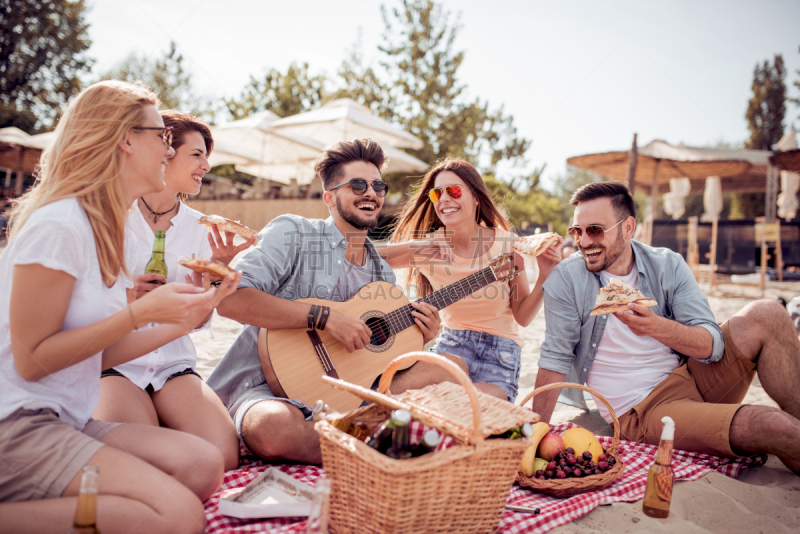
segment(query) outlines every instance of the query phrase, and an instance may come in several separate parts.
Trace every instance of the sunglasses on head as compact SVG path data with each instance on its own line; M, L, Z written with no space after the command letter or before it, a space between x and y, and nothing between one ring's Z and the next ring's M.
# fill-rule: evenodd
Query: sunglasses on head
M579 226L573 226L568 229L568 235L575 243L579 243L585 230L587 236L591 239L599 241L603 239L606 232L617 226L626 219L622 219L612 226L607 229L600 225L588 225L585 229Z
M439 202L445 191L451 199L460 199L463 193L463 189L461 185L452 184L454 185L449 185L444 188L439 187L435 187L430 190L428 194L430 200L435 204Z
M173 127L154 127L136 126L131 128L134 130L156 130L161 132L159 136L161 137L167 147L171 147L173 138Z
M365 194L370 186L370 184L377 197L384 197L387 193L389 189L389 184L380 180L376 180L372 182L368 182L364 179L360 178L355 178L345 182L344 182L329 189L331 191L349 185L353 193L357 195L361 195Z

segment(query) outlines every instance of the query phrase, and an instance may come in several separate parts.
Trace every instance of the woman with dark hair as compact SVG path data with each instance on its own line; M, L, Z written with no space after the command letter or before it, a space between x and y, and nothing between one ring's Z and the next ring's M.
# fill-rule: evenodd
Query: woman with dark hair
M238 246L233 245L233 233L227 233L224 241L215 225L213 234L197 222L203 214L188 207L181 199L199 192L204 174L210 169L207 159L213 147L213 140L208 126L193 116L170 110L160 112L165 125L172 128L174 155L165 167L165 190L139 196L127 221L128 228L136 238L137 252L133 269L135 288L129 292L129 299L136 300L166 282L183 281L191 272L176 261L192 254L228 264L238 252L250 246L255 238ZM235 469L238 465L238 441L233 424L220 400L196 372L196 351L191 337L185 335L135 360L103 371L100 390L100 403L93 415L100 420L165 426L202 437L220 449L225 459L225 470ZM167 265L167 277L157 274L144 274L158 230L166 231L164 260ZM195 330L210 327L210 313ZM157 328L157 323L149 323L141 329Z
M406 205L392 239L394 244L385 248L388 263L394 268L411 267L407 284L415 287L421 297L442 288L486 267L491 260L512 251L512 246L518 238L511 231L509 223L494 203L482 178L474 166L464 160L448 158L438 164L426 174L418 191ZM538 258L539 276L534 289L530 291L522 257L513 252L513 264L520 269L520 275L508 283L495 282L440 311L444 331L431 351L458 355L467 362L473 382L490 385L480 389L513 402L517 394L523 341L517 325L529 325L543 303L542 284L552 269L561 259L559 241ZM427 245L439 250L438 261L430 261L429 256L420 253Z

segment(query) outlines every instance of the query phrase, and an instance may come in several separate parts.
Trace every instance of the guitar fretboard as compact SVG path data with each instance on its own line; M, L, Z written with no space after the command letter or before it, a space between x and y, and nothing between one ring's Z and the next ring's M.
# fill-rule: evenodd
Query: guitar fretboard
M470 295L497 280L494 271L490 266L428 295L420 300L433 306L440 310ZM406 305L389 313L384 317L393 335L415 324L414 317L410 314L415 309L410 305Z

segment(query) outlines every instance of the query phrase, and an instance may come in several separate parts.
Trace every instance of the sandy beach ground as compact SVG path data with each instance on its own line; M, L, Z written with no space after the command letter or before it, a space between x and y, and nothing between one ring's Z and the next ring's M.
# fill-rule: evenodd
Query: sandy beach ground
M584 517L551 532L560 534L665 532L676 533L749 533L800 532L800 478L792 473L775 457L771 457L765 466L744 471L738 481L713 472L697 482L677 482L673 495L670 517L664 520L651 519L641 512L641 503L621 503L599 507ZM209 339L203 332L193 335L198 354L198 373L207 377L239 333L240 324L215 314L213 320L214 339ZM533 390L538 369L539 348L544 338L544 314L540 313L530 325L522 330L526 345L523 351L519 401ZM758 288L741 288L734 286L725 286L708 299L717 319L721 322L753 300L760 298ZM587 413L559 404L553 422L572 421L598 434L612 435L610 428L595 409ZM787 299L800 295L800 283L785 283L769 282L765 298L782 296ZM746 403L777 406L766 394L756 378L745 399Z

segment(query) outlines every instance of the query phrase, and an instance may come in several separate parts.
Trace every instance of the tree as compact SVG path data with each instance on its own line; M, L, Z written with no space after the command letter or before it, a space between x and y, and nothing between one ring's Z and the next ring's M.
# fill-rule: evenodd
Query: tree
M171 40L169 48L159 58L153 59L143 54L133 52L126 57L110 70L101 75L100 80L113 79L131 82L140 81L152 89L158 95L162 109L172 109L190 112L213 123L216 113L210 98L198 96L192 80L192 74L185 64L185 58L178 50L175 42Z
M417 136L425 143L422 149L406 151L429 164L448 156L464 158L477 166L485 173L494 172L500 162L511 163L502 168L522 166L531 141L518 137L512 116L505 114L502 107L491 111L488 102L466 96L466 87L458 81L458 71L464 59L464 51L454 50L454 43L461 27L459 16L454 17L433 0L414 1L402 0L402 7L389 10L382 5L382 14L385 26L383 41L379 48L384 57L377 69L364 65L358 40L349 58L342 65L338 72L343 86L332 94L332 98L349 97L372 109L375 113ZM410 177L402 180L402 191L407 194Z
M0 0L0 102L2 125L15 125L30 132L50 126L70 97L81 89L80 75L91 69L93 61L85 54L91 43L88 37L88 26L84 18L84 0L52 0L45 2L37 0ZM31 126L31 112L36 119Z
M527 223L534 223L542 225L552 223L554 230L564 236L569 218L570 207L555 196L545 190L539 188L539 181L546 165L542 165L527 176L522 176L507 182L497 179L492 173L484 174L484 180L495 202L514 226L523 226Z
M310 75L308 63L298 64L292 63L284 74L274 68L267 71L261 79L251 76L249 82L243 90L239 98L225 99L225 106L234 120L242 119L253 113L268 110L281 117L291 116L320 106L326 97L325 85L327 80L323 74Z
M765 61L762 66L755 65L752 87L753 95L748 104L746 115L750 132L750 139L747 144L747 148L754 149L771 150L772 146L779 141L783 134L784 125L786 90L784 80L786 73L782 56L778 53L774 59L774 64L770 67L769 60Z

